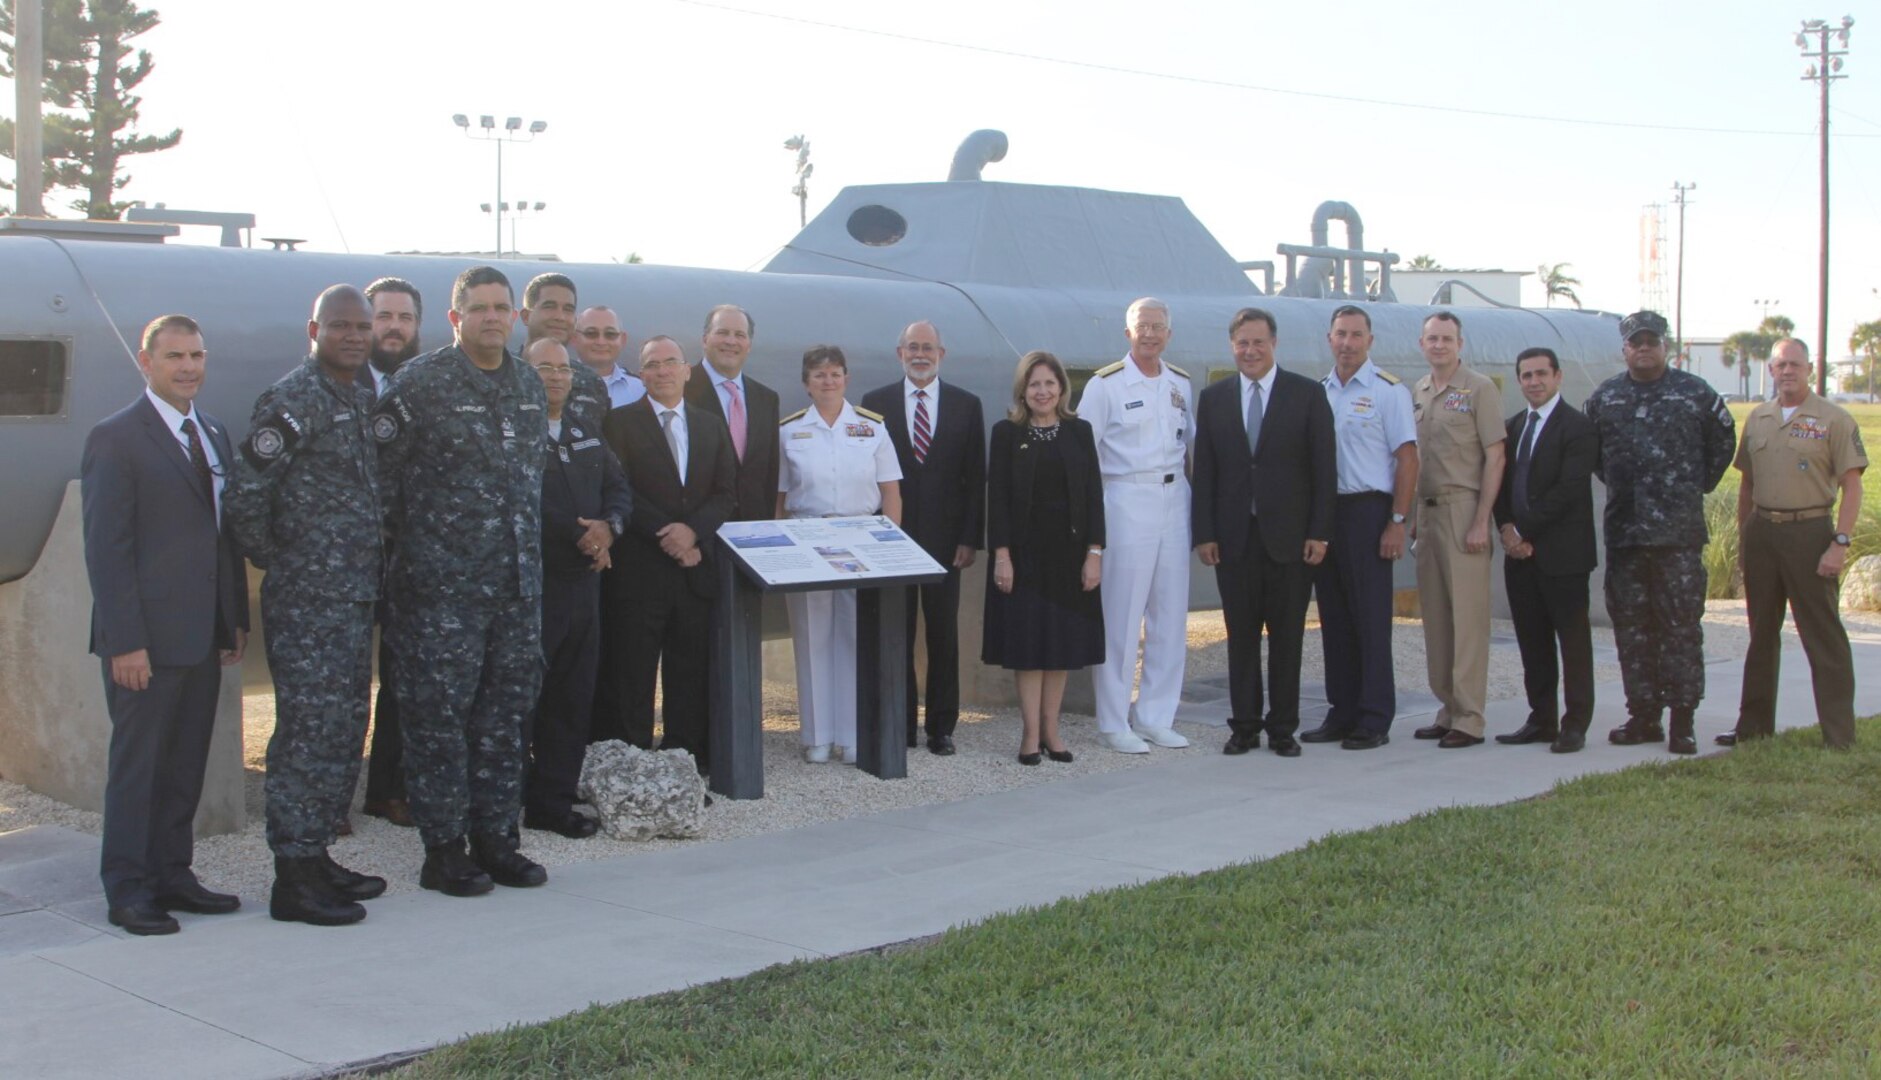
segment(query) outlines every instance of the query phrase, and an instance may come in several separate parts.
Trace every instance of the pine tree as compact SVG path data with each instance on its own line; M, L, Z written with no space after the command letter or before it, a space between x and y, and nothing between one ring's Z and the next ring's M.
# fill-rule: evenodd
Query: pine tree
M71 205L91 218L116 219L129 204L112 198L132 177L119 173L126 157L169 149L180 143L181 128L159 136L135 133L142 97L132 92L152 71L154 64L149 51L132 49L129 43L160 23L156 10L141 9L129 0L42 0L45 67L42 101L53 110L44 115L45 189L76 189L86 194ZM14 79L14 1L0 2L1 76ZM14 121L0 119L0 155L12 159Z

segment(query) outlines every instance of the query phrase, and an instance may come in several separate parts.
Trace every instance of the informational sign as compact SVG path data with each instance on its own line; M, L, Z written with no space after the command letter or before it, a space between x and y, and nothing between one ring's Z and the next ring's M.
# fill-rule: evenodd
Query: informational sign
M911 537L886 517L810 518L725 523L718 534L747 570L767 589L863 587L935 579L946 573Z

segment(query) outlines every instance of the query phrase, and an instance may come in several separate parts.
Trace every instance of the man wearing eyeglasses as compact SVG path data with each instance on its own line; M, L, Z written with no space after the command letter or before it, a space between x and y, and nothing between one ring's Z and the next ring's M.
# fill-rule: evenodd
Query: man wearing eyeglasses
M527 737L532 761L524 783L524 826L578 839L595 834L597 821L573 809L587 743L600 645L599 572L610 567L613 542L623 531L632 511L632 497L619 462L603 440L601 432L565 411L575 373L565 346L543 338L530 347L526 359L540 376L546 394L549 437L541 492L542 596L542 652L547 669Z
M616 313L606 306L592 306L583 311L577 320L571 346L578 354L580 361L599 376L607 391L611 408L619 408L643 397L646 393L643 381L628 371L618 360L629 341Z
M1730 465L1735 449L1735 423L1720 395L1701 378L1667 366L1667 321L1656 311L1639 311L1625 317L1618 326L1627 370L1604 381L1586 400L1583 411L1599 432L1598 475L1608 490L1603 524L1606 547L1605 596L1619 654L1628 720L1608 734L1617 746L1664 742L1673 754L1695 754L1694 715L1705 689L1702 619L1708 578L1701 555L1708 536L1703 503Z

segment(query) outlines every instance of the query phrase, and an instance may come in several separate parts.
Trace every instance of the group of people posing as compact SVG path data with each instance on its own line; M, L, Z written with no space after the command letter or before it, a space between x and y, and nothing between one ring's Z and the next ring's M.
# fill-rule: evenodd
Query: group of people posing
M1783 608L1797 612L1829 745L1852 741L1853 668L1834 599L1867 461L1848 413L1810 393L1801 342L1780 342L1771 362L1779 397L1753 411L1740 447L1723 401L1698 379L1667 367L1664 318L1640 311L1620 324L1627 366L1575 409L1560 399L1560 360L1546 347L1522 351L1515 370L1529 407L1504 420L1495 381L1463 364L1462 320L1443 310L1424 321L1419 344L1432 370L1412 387L1370 362L1371 317L1358 305L1338 308L1328 332L1335 367L1319 384L1276 364L1277 321L1257 307L1237 311L1227 331L1237 371L1202 390L1162 356L1174 331L1167 304L1144 297L1125 312L1126 357L1094 373L1073 410L1066 366L1042 350L1019 360L1006 417L986 432L979 398L940 378L946 352L938 327L916 321L896 343L904 377L850 402L843 350L816 345L801 360L808 407L784 416L777 391L744 374L756 321L733 304L706 313L696 366L673 336L645 340L635 376L620 360L628 337L610 308L580 308L572 279L545 273L516 297L504 274L487 265L462 272L451 291L452 345L418 356L419 290L395 277L321 292L307 325L311 355L260 396L242 444L192 405L207 366L202 328L181 314L152 321L137 356L147 391L91 432L82 467L87 561L95 599L93 636L113 722L101 868L113 923L139 935L176 932L172 911L231 912L239 898L205 889L190 872L190 822L200 793L221 665L240 661L247 632L244 556L265 571L260 606L278 713L266 763L267 838L277 862L270 914L322 926L357 922L387 883L338 865L327 849L345 825L369 718L373 626L379 626L381 682L365 809L420 831L423 887L458 896L543 884L547 871L520 852L520 826L584 838L597 824L576 808L576 787L588 743L618 738L646 748L657 745L709 762L706 714L716 530L730 519L886 515L948 571L942 581L909 589L907 744L950 756L959 715L960 573L988 551L983 660L1015 671L1022 715L1018 761L1072 760L1057 727L1068 671L1092 665L1101 744L1123 754L1189 745L1172 727L1184 671L1191 554L1215 569L1228 633L1232 755L1261 747L1292 758L1310 741L1361 751L1386 744L1394 712L1392 562L1414 551L1436 720L1415 735L1451 750L1483 742L1493 542L1499 537L1530 699L1527 723L1497 740L1580 750L1594 710L1588 578L1595 565L1591 477L1606 482L1607 600L1620 648L1629 718L1609 738L1695 753L1691 717L1702 693L1703 499L1737 454L1752 638L1737 736L1769 734ZM804 757L812 763L856 759L854 590L790 595ZM1330 708L1317 728L1300 732L1300 668L1307 606L1317 592ZM917 694L913 628L925 620L926 684ZM519 356L507 348L519 314L529 337Z

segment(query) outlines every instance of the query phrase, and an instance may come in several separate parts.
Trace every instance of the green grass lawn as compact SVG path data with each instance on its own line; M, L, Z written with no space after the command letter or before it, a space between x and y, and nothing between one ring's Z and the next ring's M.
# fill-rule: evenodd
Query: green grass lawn
M949 932L926 947L776 967L749 976L468 1040L411 1065L401 1076L955 1076L1796 1077L1881 1076L1881 720L1862 720L1856 752L1827 753L1812 729L1715 758L1674 764L1644 752L1645 766L1570 782L1543 797L1506 807L1437 811L1394 826L1332 837L1265 862L1109 892Z

